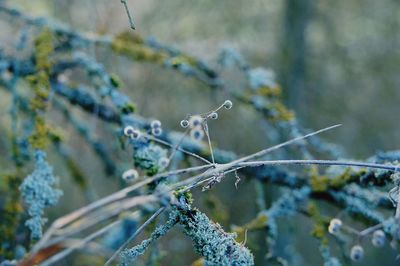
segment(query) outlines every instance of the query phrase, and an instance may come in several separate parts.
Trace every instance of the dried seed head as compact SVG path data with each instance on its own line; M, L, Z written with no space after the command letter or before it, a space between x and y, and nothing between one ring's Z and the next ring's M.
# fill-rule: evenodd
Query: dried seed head
M160 159L158 163L161 168L165 168L169 165L170 161L168 158L164 157Z
M180 125L182 126L180 127L187 128L189 125L189 121L187 120L181 120Z
M125 136L130 137L132 134L134 130L135 129L131 126L127 126L123 129L125 130L123 131Z
M132 169L128 169L130 170L125 171L122 176L122 178L124 181L129 183L134 181L135 180L139 177L139 175L137 171L138 170Z
M160 128L161 126L161 122L158 120L153 120L150 125L152 129L153 128Z
M331 220L328 228L329 233L333 234L337 234L340 230L342 226L342 221L339 219L335 218Z
M214 119L218 119L218 113L214 112L212 112L209 116L210 118L216 120Z
M372 242L373 246L378 247L383 247L385 243L385 234L382 230L378 230L374 232L372 238Z
M203 118L199 115L195 115L191 117L190 116L189 123L190 127L193 128L200 126L203 121Z
M159 127L155 127L157 128L152 128L151 132L152 134L152 135L156 136L160 136L162 133L162 129Z
M190 131L190 135L192 139L197 140L201 140L204 136L204 132L202 128L200 127L196 127L194 128Z
M351 248L350 257L353 261L360 261L364 256L364 251L363 247L359 245L356 245Z
M228 100L226 100L223 105L225 109L231 109L233 105L232 101Z
M141 135L141 132L139 130L135 129L134 129L130 137L133 139L139 139Z

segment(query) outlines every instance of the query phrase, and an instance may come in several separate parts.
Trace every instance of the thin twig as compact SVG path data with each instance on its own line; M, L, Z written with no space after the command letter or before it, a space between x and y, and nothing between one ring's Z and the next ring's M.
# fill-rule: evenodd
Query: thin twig
M169 147L173 149L175 149L200 160L208 164L212 164L212 163L203 157L179 147L180 146L175 147L169 143L165 141L148 134L144 134L145 137L156 142ZM182 143L184 136L180 139L180 144Z
M126 0L121 0L122 5L123 4L127 14L129 20L130 26L134 31L136 28L136 27L133 20L132 16L127 3Z
M133 239L141 233L147 226L163 212L166 208L167 207L161 207L141 226L137 229L133 235L129 237L129 239L120 246L117 250L104 265L105 266L109 266L116 257L129 243L133 241Z
M212 162L213 165L215 165L215 161L213 151L211 142L209 132L207 121L205 121L203 125L203 128L207 137L207 139L210 151Z
M341 125L335 125L315 131L303 136L298 137L268 148L247 156L240 158L229 163L223 164L215 164L215 168L205 173L200 174L192 177L188 179L178 182L171 186L172 190L175 190L176 188L190 185L195 187L197 182L209 176L213 177L219 173L224 172L235 167L240 163L265 155L271 152L283 147L288 146L298 141L311 137L315 135L320 134L329 130L339 127Z

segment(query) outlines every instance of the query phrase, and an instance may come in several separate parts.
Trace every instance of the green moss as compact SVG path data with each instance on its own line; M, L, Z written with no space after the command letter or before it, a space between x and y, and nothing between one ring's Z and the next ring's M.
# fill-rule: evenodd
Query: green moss
M122 82L119 77L115 74L111 74L110 77L110 81L113 87L117 88L121 88L122 86Z
M20 175L16 174L5 174L0 177L7 185L7 190L8 192L3 205L0 210L0 243L3 243L0 246L0 257L3 257L7 259L12 259L14 250L16 243L15 235L16 229L19 223L20 214L22 211L22 206L20 200L19 190L18 188L22 181Z
M290 121L294 119L295 117L293 112L286 108L286 107L282 102L276 101L272 104L272 109L274 109L277 113L277 115L273 117L272 121Z
M311 235L316 238L322 243L320 244L326 245L328 244L327 229L329 222L328 220L323 217L320 213L318 209L318 207L315 202L310 202L308 206L308 212L312 221L315 223L311 232Z
M188 190L186 190L186 187L184 187L174 192L174 196L178 199L179 199L183 198L186 203L190 205L193 204L194 201L192 193Z
M310 184L313 192L322 192L327 190L329 186L329 178L325 176L312 175L310 178Z
M168 56L164 53L155 51L152 49L144 45L143 42L137 40L136 35L121 34L113 39L111 46L112 50L118 54L124 55L131 59L136 60L142 61L159 62L163 62Z
M261 87L257 89L257 93L261 96L270 97L280 97L282 95L282 91L281 87L277 85L278 86L270 87Z
M121 108L121 112L124 114L129 114L135 112L136 108L136 106L132 103L128 103L126 104Z
M329 189L333 189L337 190L340 189L354 181L359 179L364 173L365 175L365 170L362 170L358 172L354 172L351 168L348 168L340 174L332 178L322 175L320 175L316 172L312 173L310 177L310 184L313 191L314 192L323 192L328 190Z
M331 187L335 189L339 189L349 183L349 182L352 178L351 172L351 168L348 168L339 175L329 180L329 187Z
M32 148L40 150L45 150L47 147L49 143L49 137L48 139L49 132L49 128L45 122L44 118L40 116L39 116L35 118L35 127L33 132L29 138L29 141L32 147Z
M44 150L47 148L49 141L49 126L45 123L44 114L43 114L46 110L50 93L50 79L49 77L51 70L52 63L51 62L50 57L54 50L52 32L48 29L44 29L36 38L34 43L35 49L35 59L36 73L26 78L33 89L34 95L30 102L30 107L33 112L35 124L34 130L30 137L29 141L33 148Z

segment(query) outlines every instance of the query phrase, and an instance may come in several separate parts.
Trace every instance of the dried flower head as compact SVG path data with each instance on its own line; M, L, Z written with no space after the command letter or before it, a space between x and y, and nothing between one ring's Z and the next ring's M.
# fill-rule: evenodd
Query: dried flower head
M127 126L123 129L125 130L123 131L125 136L129 137L133 134L134 128L131 126Z
M356 245L351 248L350 257L353 261L360 261L364 256L364 251L363 247L359 245Z
M156 136L160 136L162 133L162 129L159 127L154 127L156 128L152 128L151 131L152 135Z
M139 174L137 170L133 169L130 169L128 170L123 173L122 178L124 181L129 183L134 181L135 180L139 177Z
M193 128L200 126L203 121L203 118L199 115L194 115L190 117L189 122L190 127Z
M212 112L208 117L215 120L218 119L218 113L216 112Z
M159 160L159 164L160 168L164 169L164 168L168 167L168 166L170 162L170 160L166 157L164 157Z
M199 140L203 139L204 135L204 130L200 127L196 127L192 129L191 128L190 134L191 138L195 140Z
M372 238L372 242L373 246L378 247L383 247L385 243L385 238L386 240L385 234L382 230L378 230L374 232Z
M187 128L189 125L189 121L184 119L185 120L181 120L180 124L182 128Z
M152 129L153 128L160 128L161 126L161 122L158 120L153 120L150 125Z
M231 109L233 105L232 101L228 100L226 100L223 105L225 109Z
M331 220L328 228L329 233L333 234L337 234L340 230L342 226L342 221L339 219L335 218Z

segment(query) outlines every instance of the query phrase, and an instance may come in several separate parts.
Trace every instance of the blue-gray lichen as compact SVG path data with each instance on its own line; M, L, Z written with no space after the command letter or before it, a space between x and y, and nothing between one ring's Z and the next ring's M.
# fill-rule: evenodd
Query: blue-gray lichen
M122 252L121 253L120 258L121 256L121 261L120 266L122 266L133 265L136 260L138 256L143 255L147 248L153 243L163 236L176 224L178 220L177 219L178 217L176 212L171 212L169 216L169 218L166 224L159 226L152 232L151 236L147 239L142 241L140 244L129 249L126 249Z
M205 263L207 265L254 265L254 259L252 253L243 245L235 241L236 235L237 234L225 232L221 226L217 223L212 222L205 214L195 209L191 209L189 205L185 205L185 209L178 209L179 218L179 222L184 228L184 232L192 241L196 252L204 257Z
M32 174L26 177L20 187L21 194L25 202L29 207L28 212L31 218L27 220L25 224L31 231L31 239L39 239L42 235L42 227L47 220L48 219L42 217L44 213L44 209L47 207L53 206L57 203L59 198L63 193L59 190L52 187L58 182L56 178L53 174L53 170L46 160L46 153L38 149L35 154L35 169Z

